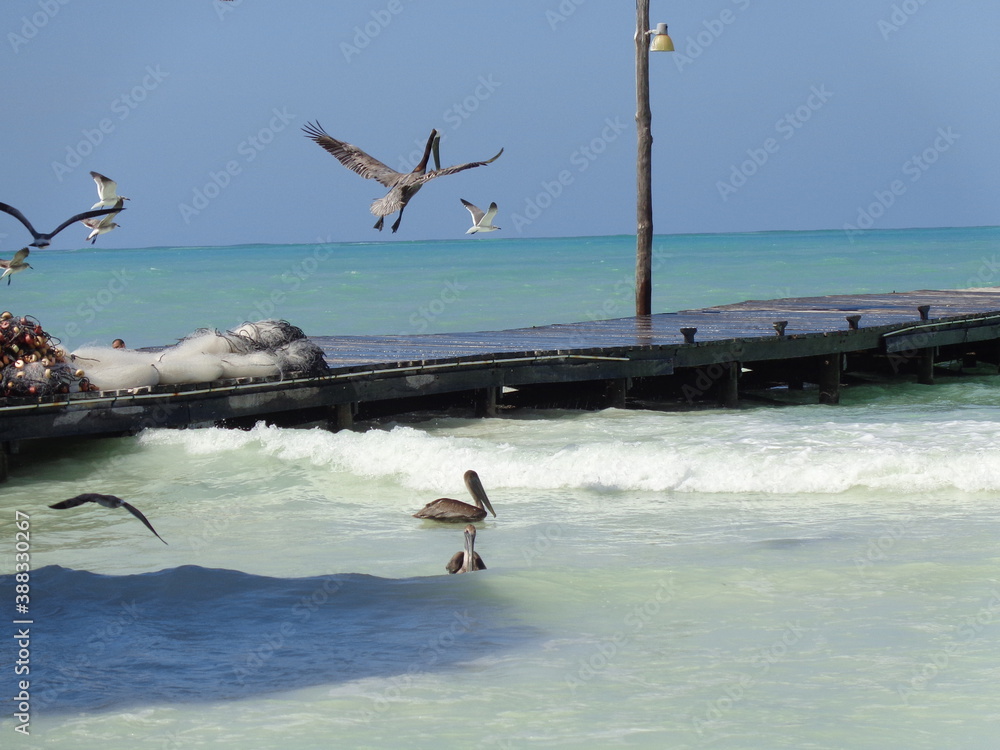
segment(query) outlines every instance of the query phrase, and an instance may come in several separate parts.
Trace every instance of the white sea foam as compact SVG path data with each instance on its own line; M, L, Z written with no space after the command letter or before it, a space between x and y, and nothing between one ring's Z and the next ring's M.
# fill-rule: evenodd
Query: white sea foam
M1000 424L979 418L953 419L918 425L884 421L858 422L846 408L840 418L815 425L791 409L727 415L625 414L611 411L581 415L568 422L559 419L458 421L427 429L407 425L361 432L281 429L259 425L249 432L233 433L222 430L187 432L156 431L143 434L144 443L180 442L194 453L223 452L248 446L287 461L303 461L359 476L396 478L403 486L427 490L454 485L466 468L475 468L492 487L573 488L607 491L734 493L839 493L855 488L907 493L952 488L968 492L1000 490L1000 461L992 460L991 446L1000 444Z

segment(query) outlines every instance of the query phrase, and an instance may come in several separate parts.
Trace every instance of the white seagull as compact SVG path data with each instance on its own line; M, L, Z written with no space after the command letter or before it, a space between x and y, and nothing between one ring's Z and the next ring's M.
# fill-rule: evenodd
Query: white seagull
M62 223L54 231L47 233L38 233L31 224L19 210L5 203L0 203L0 210L13 216L25 226L33 236L33 242L29 245L41 249L49 247L53 237L68 226L76 222L98 217L124 210L123 208L116 208L92 210L74 215Z
M112 221L117 214L117 210L116 212L108 214L100 218L93 218L85 219L81 222L93 231L85 238L95 244L97 236L111 231L120 226ZM123 201L128 199L120 196L115 203L115 208L121 210L123 205Z
M10 285L13 274L17 273L31 267L25 260L31 251L26 247L16 252L13 259L9 261L0 258L0 268L5 269L0 276L0 280L6 276L8 280L6 284Z
M465 232L469 234L481 232L489 232L498 230L500 227L494 226L492 222L496 215L498 210L496 202L492 202L489 207L488 211L484 213L481 209L464 199L460 199L462 204L468 209L472 217L473 225Z
M119 199L124 200L129 200L131 199L123 196L118 196L116 182L105 176L91 170L90 174L96 183L99 197L100 200L92 206L92 209L117 207L120 206Z

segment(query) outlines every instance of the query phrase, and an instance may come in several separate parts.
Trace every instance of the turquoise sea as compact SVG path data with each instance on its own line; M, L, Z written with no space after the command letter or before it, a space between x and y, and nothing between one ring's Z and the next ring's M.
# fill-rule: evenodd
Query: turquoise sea
M151 430L134 437L29 448L0 492L0 595L7 625L0 655L0 684L10 700L28 679L30 736L18 735L17 699L0 716L4 747L32 748L608 748L993 748L1000 728L1000 379L982 368L939 378L935 386L874 384L844 388L841 403L692 411L519 411L493 420L424 413L332 434L318 429ZM122 337L133 347L168 344L201 327L224 329L264 317L283 317L312 335L477 331L626 316L633 310L634 237L509 239L490 237L454 241L178 248L48 250L31 253L32 268L0 288L0 307L35 317L70 348ZM653 312L780 297L993 286L1000 282L1000 228L876 230L853 238L836 231L656 237ZM479 525L477 547L489 570L449 577L443 565L462 545L461 527L435 526L409 515L435 497L463 497L462 473L472 467L479 473L498 515ZM30 659L21 675L14 600L17 517L30 527ZM126 512L90 506L56 512L46 506L84 491L117 494L142 509L168 546Z

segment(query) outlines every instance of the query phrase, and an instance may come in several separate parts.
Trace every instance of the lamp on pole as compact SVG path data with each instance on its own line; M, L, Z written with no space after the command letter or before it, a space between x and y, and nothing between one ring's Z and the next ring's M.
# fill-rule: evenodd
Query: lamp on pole
M651 295L652 239L653 233L651 179L651 151L652 147L651 114L649 99L649 67L648 60L650 51L674 51L673 43L667 33L667 24L658 24L656 30L649 30L649 0L636 0L637 25L635 38L636 48L636 90L637 104L636 119L638 148L637 155L637 241L636 264L636 315L649 315L651 311Z

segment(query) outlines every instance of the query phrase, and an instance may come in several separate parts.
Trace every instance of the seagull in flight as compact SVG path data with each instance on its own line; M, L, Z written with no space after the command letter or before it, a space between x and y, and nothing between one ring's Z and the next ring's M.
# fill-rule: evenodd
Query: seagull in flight
M122 196L118 196L116 182L96 172L92 171L90 173L96 184L100 200L92 206L92 210L102 208L108 208L120 206L119 199L124 200L130 200L130 198Z
M498 209L496 202L492 202L489 207L488 211L484 213L481 209L464 199L460 199L462 204L468 209L472 217L473 225L465 232L468 234L483 232L497 231L500 227L494 226L492 222L497 213Z
M88 502L94 502L105 507L112 508L123 507L142 522L158 538L166 544L143 514L136 508L127 502L116 496L92 493L86 493L48 506L54 509L63 509L75 507Z
M303 129L306 135L341 162L346 167L367 179L374 179L391 190L383 197L372 202L370 210L372 214L379 217L374 227L381 232L385 217L398 211L399 215L391 228L393 233L397 232L405 206L425 183L436 178L492 163L503 153L503 149L489 160L467 163L440 168L439 145L441 134L436 129L432 130L425 147L422 159L410 173L397 172L354 145L335 139L326 133L318 123L308 123ZM427 171L427 165L433 149L437 169Z
M33 236L33 241L29 246L43 249L51 246L51 239L61 231L75 222L98 217L124 210L123 208L108 208L97 210L92 210L77 214L66 220L53 231L48 233L39 233L18 209L4 203L0 203L0 210L13 216L25 226Z
M10 285L13 274L17 273L31 267L28 263L24 262L30 252L29 248L25 247L15 253L13 259L9 261L0 258L0 268L5 269L0 276L0 280L6 276L8 280L6 284Z
M98 218L83 219L82 223L93 231L88 235L86 239L91 241L91 245L95 243L98 236L111 231L121 225L113 222L114 217L117 215L117 211ZM121 210L124 202L127 198L119 196L116 201L115 208Z

